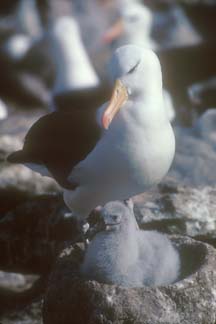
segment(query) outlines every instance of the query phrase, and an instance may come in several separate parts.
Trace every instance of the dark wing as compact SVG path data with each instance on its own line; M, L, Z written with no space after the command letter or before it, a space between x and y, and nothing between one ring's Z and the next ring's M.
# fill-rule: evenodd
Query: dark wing
M89 110L79 110L75 109L72 113L68 113L56 112L46 115L41 118L31 127L26 136L23 148L22 150L15 152L8 156L8 161L14 163L35 163L45 165L58 183L65 188L74 188L74 186L69 183L67 179L74 166L84 159L94 148L101 135L101 130L96 121L96 115L95 111Z

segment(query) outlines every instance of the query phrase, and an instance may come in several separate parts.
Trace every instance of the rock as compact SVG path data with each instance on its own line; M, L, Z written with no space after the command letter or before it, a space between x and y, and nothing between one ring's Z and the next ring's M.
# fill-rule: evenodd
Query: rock
M64 216L68 211L64 204L62 197L58 195L43 195L29 199L20 195L13 204L19 205L1 218L0 225L0 243L1 255L0 269L11 271L15 271L35 273L43 273L48 271L55 260L57 252L65 245L72 240L76 239L78 235L75 218ZM178 185L174 182L172 183L164 182L157 191L142 194L133 198L135 206L135 215L139 224L142 229L151 230L157 230L171 234L178 234L194 236L203 236L203 240L210 240L209 242L216 245L215 233L216 225L215 208L216 210L215 195L216 189L213 187L207 187L197 188ZM23 202L19 204L18 198Z
M8 165L0 170L0 190L7 188L13 189L15 188L21 191L28 193L28 195L39 194L49 192L53 192L60 191L58 184L52 179L48 177L44 177L32 171L25 166L16 164L17 165Z
M20 164L13 165L6 162L7 156L12 152L20 149L23 144L23 139L28 129L41 115L43 111L33 111L19 112L21 111L11 114L7 120L1 122L0 133L0 206L0 217L6 212L16 207L18 204L23 202L35 195L51 192L59 192L60 188L56 182L52 179L47 177L43 177Z
M22 287L26 285L26 281L24 275L15 273L8 273L1 271L0 272L0 285L1 289L3 287L5 288L12 287L18 290L22 288Z
M214 234L216 227L216 219L215 212L216 206L215 199L216 189L210 187L196 188L177 185L173 184L170 188L168 184L160 185L160 191L150 196L145 197L145 194L134 197L135 210L135 214L139 224L144 229L156 229L168 233L176 234L176 233L193 236L197 235Z
M27 305L24 309L17 311L10 311L7 315L1 316L1 319L2 323L7 324L42 324L41 305L41 300L38 300L40 301L35 302L30 305Z
M60 192L60 188L56 182L52 178L44 177L32 171L26 167L22 165L11 165L4 162L0 164L0 220L6 212L14 209L17 205L21 204L35 196L45 193ZM4 158L6 154L5 150L0 148L0 160ZM11 146L7 146L6 150L11 148Z
M171 324L175 323L180 324L214 324L216 319L215 302L216 304L216 272L214 271L216 264L216 250L209 245L194 240L189 238L175 236L170 238L172 239L180 253L181 257L181 276L179 281L171 285L158 287L124 288L119 286L102 284L95 281L86 281L79 276L79 267L82 257L82 252L73 249L71 253L60 258L51 276L43 307L43 316L44 324L71 324L75 323L96 324L120 324L133 324Z
M1 252L0 269L13 272L37 274L48 274L60 250L64 247L66 242L74 240L78 235L78 233L75 219L67 216L68 209L64 205L62 196L58 195L41 195L30 199L9 212L5 216L0 219L0 248Z
M13 143L15 138L16 138L16 144L17 148L21 148L23 139L26 133L33 123L43 115L44 115L44 110L22 110L16 109L18 104L14 103L12 107L13 111L9 113L9 118L3 121L1 121L0 128L0 136L3 140L0 140L0 144L1 144L0 148L7 151L7 148L11 147L12 148L15 144ZM7 136L7 141L4 141L5 136ZM11 150L10 152L7 153L11 153Z
M4 162L7 155L13 151L20 149L20 148L22 145L21 141L17 137L17 136L2 135L1 137L0 135L0 162Z

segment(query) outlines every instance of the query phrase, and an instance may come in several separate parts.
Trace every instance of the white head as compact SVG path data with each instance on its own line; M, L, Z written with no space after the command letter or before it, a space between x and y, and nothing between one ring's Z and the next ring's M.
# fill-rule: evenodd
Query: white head
M150 36L152 28L153 20L153 16L151 12L148 8L141 4L137 3L130 3L130 4L123 6L122 5L121 15L124 21L124 32L126 37L128 37L128 41L130 41L137 45L142 44L148 45L148 41L150 40Z
M116 82L111 100L109 105L105 110L102 119L102 123L105 129L107 129L115 115L128 99L134 101L143 98L158 96L162 96L162 77L160 64L158 58L152 50L147 49L134 45L126 45L119 48L114 52L109 65L112 80L116 80Z
M116 40L118 45L124 45L129 43L135 45L144 46L148 48L155 48L156 46L154 42L152 41L151 36L153 21L153 15L149 8L138 2L132 1L128 1L124 0L123 2L120 2L118 10L119 12L119 17L112 26L108 29L104 35L104 39L106 43L110 43ZM115 45L115 43L112 44Z

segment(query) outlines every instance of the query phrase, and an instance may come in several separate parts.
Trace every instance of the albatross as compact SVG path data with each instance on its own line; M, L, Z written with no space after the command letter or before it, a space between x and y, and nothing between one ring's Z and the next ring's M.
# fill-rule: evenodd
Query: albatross
M99 79L91 63L82 41L79 27L74 17L64 16L63 17L57 18L49 29L48 34L53 56L57 71L56 79L54 85L53 94L57 95L67 91L94 88L99 86Z
M76 108L81 109L89 109L97 107L103 103L110 93L110 88L107 84L101 83L93 66L83 43L79 27L74 17L64 16L63 17L57 18L50 27L48 33L50 46L52 50L52 54L56 68L56 76L52 92L52 101L51 110L65 111L69 111Z
M110 202L97 210L100 226L98 231L90 242L86 251L83 262L80 268L80 272L85 279L96 280L100 282L128 287L156 286L161 285L170 284L176 281L179 275L180 265L180 259L178 251L176 250L167 236L155 231L143 231L138 228L134 213L132 199L124 203L117 201Z
M85 222L91 211L98 206L113 200L123 200L143 192L161 181L168 171L173 160L175 148L175 141L173 131L164 108L162 89L162 77L160 63L155 53L151 50L133 45L127 45L117 49L112 56L110 63L110 68L114 84L111 100L94 111L88 111L72 110L71 113L53 112L39 119L31 128L26 136L23 149L9 155L8 161L15 163L22 163L46 168L64 189L64 200L72 212L81 222Z

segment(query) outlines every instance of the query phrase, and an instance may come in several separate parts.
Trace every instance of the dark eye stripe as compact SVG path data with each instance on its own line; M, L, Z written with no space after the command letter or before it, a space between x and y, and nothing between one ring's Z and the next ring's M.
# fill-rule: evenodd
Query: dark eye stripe
M134 71L140 63L140 60L139 60L134 67L131 68L128 72L128 74L135 72Z

